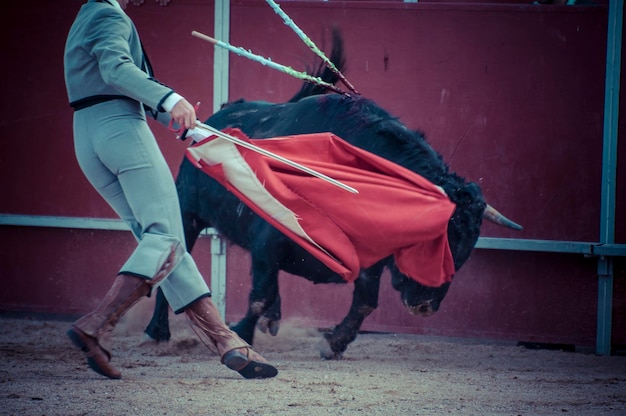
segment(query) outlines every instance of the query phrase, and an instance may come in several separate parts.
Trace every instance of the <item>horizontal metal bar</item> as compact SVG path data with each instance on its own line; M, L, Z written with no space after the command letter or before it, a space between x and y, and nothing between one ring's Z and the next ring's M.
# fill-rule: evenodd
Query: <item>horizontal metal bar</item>
M480 237L475 248L482 249L548 252L579 254L597 256L626 256L626 244L603 244L596 242L586 242L522 239L513 239L489 237ZM64 228L106 230L119 230L128 231L129 229L123 221L115 219L51 216L35 216L4 214L0 214L0 226L18 226ZM213 227L203 231L203 235L216 235L217 231Z
M116 219L55 216L34 216L6 214L0 214L0 226L19 226L53 228L86 229L99 230L122 231L130 231L130 228L122 220ZM217 230L213 228L207 228L200 234L212 236L217 234Z
M129 227L122 221L118 219L92 218L78 217L48 216L34 216L22 215L0 214L0 225L13 226L43 227L56 228L92 229L99 230L120 230L128 231Z
M484 249L511 250L520 251L532 251L549 252L568 253L591 254L594 243L590 242L579 242L565 241L543 240L521 239L512 239L488 237L480 237L478 242L475 248Z
M475 248L482 249L511 250L516 251L531 251L544 252L567 253L580 254L594 256L626 256L626 244L605 244L594 242L583 242L569 241L547 240L521 239L513 239L486 237L480 237Z
M626 256L626 245L622 244L599 244L594 246L593 247L593 255L609 257Z

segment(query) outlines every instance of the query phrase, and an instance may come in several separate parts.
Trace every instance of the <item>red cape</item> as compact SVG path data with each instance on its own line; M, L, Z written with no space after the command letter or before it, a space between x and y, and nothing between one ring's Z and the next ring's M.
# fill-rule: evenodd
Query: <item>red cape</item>
M421 176L385 159L356 147L330 133L309 134L250 141L239 129L226 129L226 133L322 173L357 189L359 193L354 194L273 159L214 136L208 138L187 149L186 156L197 167L218 181L237 196L260 216L287 235L347 281L356 280L360 269L369 266L392 254L400 271L424 285L434 287L450 281L454 272L454 265L447 238L447 225L455 207L441 188L434 185Z

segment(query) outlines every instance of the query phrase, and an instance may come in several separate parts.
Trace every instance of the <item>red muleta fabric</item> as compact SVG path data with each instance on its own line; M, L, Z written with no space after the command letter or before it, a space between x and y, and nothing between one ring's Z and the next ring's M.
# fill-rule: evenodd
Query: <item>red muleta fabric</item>
M253 151L212 136L188 148L186 155L195 166L218 181L237 196L259 215L283 232L348 281L357 279L360 268L367 267L392 254L400 271L424 285L434 287L450 281L454 273L454 265L447 238L447 225L455 207L443 190L416 173L378 156L351 145L331 133L308 134L259 140L251 140L238 129L228 129L224 132L331 177L358 190L358 194L351 193L332 184ZM267 209L266 204L279 204L286 209L277 213ZM269 194L260 198L255 194L260 187ZM294 219L291 223L285 219L293 215ZM301 230L292 225L296 221Z

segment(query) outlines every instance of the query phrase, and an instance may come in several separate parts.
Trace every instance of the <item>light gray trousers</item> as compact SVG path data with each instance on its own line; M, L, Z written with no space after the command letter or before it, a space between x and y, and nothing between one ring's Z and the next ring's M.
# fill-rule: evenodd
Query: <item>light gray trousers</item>
M128 224L138 241L138 246L119 272L149 279L155 275L174 244L179 244L182 249L177 264L169 276L159 284L175 313L179 313L192 302L211 293L191 256L186 251L180 206L174 180L167 164L146 121L144 110L140 104L129 100L115 99L74 112L74 141L77 160L87 179L120 217Z

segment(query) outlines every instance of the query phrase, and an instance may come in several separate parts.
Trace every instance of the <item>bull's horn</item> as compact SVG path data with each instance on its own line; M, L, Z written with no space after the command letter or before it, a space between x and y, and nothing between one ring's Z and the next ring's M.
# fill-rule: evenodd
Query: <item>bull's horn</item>
M506 227L517 230L522 230L523 228L522 226L510 220L504 216L494 208L487 204L487 205L484 211L483 218L492 222Z

